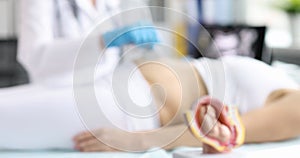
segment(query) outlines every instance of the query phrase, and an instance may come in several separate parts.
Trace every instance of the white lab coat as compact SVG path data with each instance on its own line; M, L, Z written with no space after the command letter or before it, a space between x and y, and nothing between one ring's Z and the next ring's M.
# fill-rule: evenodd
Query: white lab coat
M51 79L60 80L63 82L70 82L70 76L73 70L73 67L77 52L85 36L99 21L99 19L104 19L122 10L120 6L125 6L125 2L127 4L125 9L132 8L145 5L146 0L132 0L123 2L119 0L97 0L96 5L97 11L88 0L76 0L78 7L78 18L74 16L73 11L67 0L21 0L21 23L18 53L18 60L24 65L30 76L31 82L39 82ZM100 37L96 35L90 42L88 51L98 51L102 49L100 45ZM116 58L116 50L111 49L111 53L105 53L112 58ZM111 29L115 26L111 25L100 30L102 33ZM67 76L68 80L64 80ZM129 2L132 6L128 5ZM56 5L55 2L59 2ZM58 18L58 12L60 13Z
M58 0L61 7L55 8L54 0L21 0L21 25L18 58L28 71L32 82L31 84L10 88L0 89L0 149L4 148L15 149L36 149L65 148L72 149L74 145L72 141L72 137L80 132L93 128L99 128L108 122L103 121L103 116L98 114L94 109L88 110L88 117L92 117L90 122L84 122L80 116L74 100L72 81L73 64L79 47L85 35L98 19L109 15L103 8L103 2L112 3L117 0L97 1L97 7L99 11L94 10L87 0L76 0L80 8L79 18L75 19L70 8L67 4L67 0ZM129 130L144 130L156 128L159 125L157 115L153 118L141 119L136 119L126 115L123 111L118 108L111 90L112 81L109 79L113 72L109 72L106 76L101 75L95 84L95 91L97 95L97 100L105 111L105 115L116 125L121 128ZM148 102L140 99L149 97L150 88L140 72L138 70L135 76L131 79L133 84L131 95L143 102ZM110 58L118 58L117 49L111 49L104 53L108 60L101 65L101 69L108 66L117 61ZM99 38L95 37L91 42L87 51L96 51L100 49L99 44ZM62 21L62 29L58 27L58 20L55 15L55 9L63 10ZM88 89L90 85L83 84L80 88L83 90ZM85 103L87 106L92 104L88 98ZM62 31L62 36L58 36L58 31ZM104 31L112 28L103 28ZM141 0L132 0L136 2ZM134 68L132 65L128 67Z

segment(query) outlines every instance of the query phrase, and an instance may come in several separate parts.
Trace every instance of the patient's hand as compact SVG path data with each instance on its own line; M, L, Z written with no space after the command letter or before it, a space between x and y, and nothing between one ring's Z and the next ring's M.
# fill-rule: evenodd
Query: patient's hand
M75 149L81 151L85 152L106 151L139 151L144 150L140 140L141 136L141 133L132 133L123 131L119 129L113 129L103 128L90 132L88 131L81 133L74 137L75 147Z
M75 147L75 149L84 152L88 152L105 151L117 151L117 150L108 146L103 143L98 139L96 138L99 136L104 135L105 131L100 129L92 133L88 131L84 132L81 133L74 137Z

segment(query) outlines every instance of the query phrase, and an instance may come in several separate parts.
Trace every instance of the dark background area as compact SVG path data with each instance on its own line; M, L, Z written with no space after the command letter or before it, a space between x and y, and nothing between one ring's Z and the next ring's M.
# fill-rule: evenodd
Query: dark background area
M17 40L16 38L13 38L9 39L0 39L0 87L9 87L17 85L29 83L29 81L27 73L23 67L18 63L16 58L17 50Z
M265 60L267 59L263 59L263 54L265 50L265 42L266 26L258 26L236 25L205 25L204 23L203 28L193 28L189 29L194 33L189 33L193 35L197 34L195 38L191 37L188 38L196 41L192 41L198 44L197 48L188 41L188 53L191 57L198 58L203 56L213 58L217 58L224 55L222 51L219 46L213 44L216 44L211 40L215 40L215 36L216 32L222 33L224 37L228 36L228 35L232 37L232 35L236 36L240 38L244 38L240 36L242 31L250 31L255 33L255 37L253 37L252 41L244 41L249 44L250 48L244 52L243 56L247 56L252 57L256 59L265 61L269 63L270 62ZM235 51L243 53L236 46ZM243 43L237 43L239 47ZM197 29L197 31L193 31L193 29ZM224 40L228 40L228 38L224 38ZM239 39L240 42L244 39ZM240 54L235 54L238 55Z

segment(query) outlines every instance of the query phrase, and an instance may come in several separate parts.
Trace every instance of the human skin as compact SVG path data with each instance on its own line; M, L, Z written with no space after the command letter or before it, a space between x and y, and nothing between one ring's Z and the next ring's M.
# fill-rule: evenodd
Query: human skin
M161 126L166 127L149 136L147 132L130 135L126 132L114 129L100 129L93 131L93 134L88 131L81 133L74 137L75 148L81 151L89 152L94 151L116 151L121 150L109 147L99 140L106 139L113 143L122 143L130 149L137 150L145 150L160 144L162 138L173 137L178 138L166 145L161 147L168 150L180 146L191 146L198 147L203 146L205 152L210 153L215 152L214 149L198 141L187 129L182 118L182 114L191 108L195 100L202 96L207 95L206 87L202 79L193 66L188 63L177 60L162 59L152 62L138 61L139 68L143 75L150 85L157 84L161 85L164 89L166 94L165 98L161 98L159 89L152 91L154 98L157 103L163 102L163 107L160 111ZM293 138L300 135L300 90L289 90L281 89L271 93L262 107L246 113L240 116L245 128L245 143L257 143L279 141ZM214 128L223 129L222 133L227 132L218 122ZM209 133L222 140L216 133ZM209 113L208 116L212 119L216 118ZM178 137L179 131L184 131L180 137ZM269 133L271 128L272 134ZM178 75L174 75L175 71Z

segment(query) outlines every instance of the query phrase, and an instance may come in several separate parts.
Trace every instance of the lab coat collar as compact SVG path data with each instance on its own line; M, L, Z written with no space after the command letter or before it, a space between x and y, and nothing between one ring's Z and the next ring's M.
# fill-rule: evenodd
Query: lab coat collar
M92 19L96 19L99 15L99 14L96 8L87 0L76 0L76 2L80 10L90 17ZM98 8L98 4L96 5ZM96 2L98 3L98 1Z

